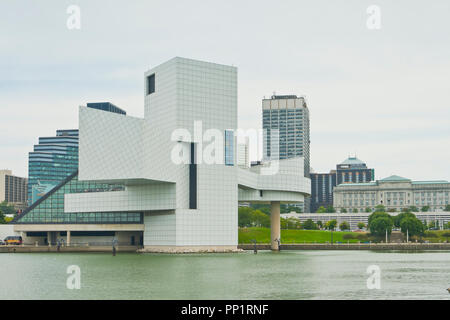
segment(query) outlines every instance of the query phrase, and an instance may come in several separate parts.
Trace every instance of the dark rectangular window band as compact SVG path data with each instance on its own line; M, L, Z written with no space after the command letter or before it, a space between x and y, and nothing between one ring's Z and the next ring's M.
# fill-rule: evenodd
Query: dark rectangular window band
M155 74L153 74L147 77L147 95L148 95L155 92Z

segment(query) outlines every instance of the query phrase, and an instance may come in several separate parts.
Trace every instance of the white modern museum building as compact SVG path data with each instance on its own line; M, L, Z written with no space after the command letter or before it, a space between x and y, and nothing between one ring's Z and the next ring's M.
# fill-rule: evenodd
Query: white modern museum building
M62 238L67 244L95 237L105 240L115 238L120 242L142 243L142 251L173 252L182 251L235 251L238 243L238 202L255 202L272 204L272 246L275 250L278 246L280 203L302 202L310 193L310 180L304 177L304 166L302 157L263 163L248 169L237 166L236 144L237 116L237 68L229 66L176 57L150 70L145 73L144 118L138 118L85 107L79 107L79 170L13 221L15 230L31 241L42 241L44 236L50 244Z

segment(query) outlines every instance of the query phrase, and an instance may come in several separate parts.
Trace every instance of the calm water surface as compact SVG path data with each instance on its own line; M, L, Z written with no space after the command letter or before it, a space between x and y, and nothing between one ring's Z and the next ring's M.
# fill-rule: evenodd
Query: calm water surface
M0 254L0 299L449 299L450 295L446 290L450 285L450 252L424 252L416 253L360 251L286 251L279 253L261 251L256 255L251 252L235 254L201 254L189 255L133 254L119 253L114 258L111 254L83 253L24 253ZM81 290L66 289L67 270L68 265L78 265L81 270ZM366 270L369 265L378 265L381 270L381 289L368 290L366 284L367 277Z

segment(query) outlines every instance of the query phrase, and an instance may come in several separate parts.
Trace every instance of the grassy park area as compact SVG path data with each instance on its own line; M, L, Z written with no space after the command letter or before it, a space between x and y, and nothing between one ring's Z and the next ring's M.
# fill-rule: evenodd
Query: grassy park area
M331 232L322 230L307 230L281 229L281 243L322 243L331 242ZM256 240L259 243L270 243L270 228L256 227L250 227L246 228L239 228L238 238L239 236L239 243L245 244L248 243L252 243L252 239ZM351 232L332 232L333 242L353 243L368 241L363 237L366 237L365 233Z
M435 230L431 231L425 231L424 235L422 239L429 242L433 243L446 242L447 240L450 241L450 230Z

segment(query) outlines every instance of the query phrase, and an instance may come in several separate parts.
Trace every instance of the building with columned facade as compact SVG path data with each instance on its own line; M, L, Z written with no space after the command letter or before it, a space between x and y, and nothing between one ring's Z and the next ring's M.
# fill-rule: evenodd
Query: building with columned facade
M349 212L356 210L363 212L367 207L373 210L378 205L383 205L388 211L393 210L400 211L404 208L408 208L412 206L419 208L428 208L428 211L436 212L443 211L450 202L449 198L450 192L450 182L442 180L432 181L415 181L395 175L383 179L372 182L360 183L344 183L340 184L334 188L334 207L339 210L344 209Z

